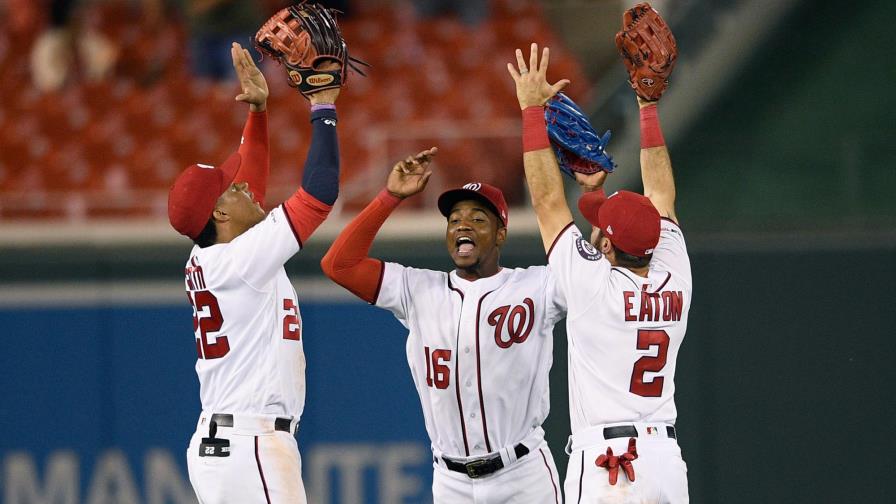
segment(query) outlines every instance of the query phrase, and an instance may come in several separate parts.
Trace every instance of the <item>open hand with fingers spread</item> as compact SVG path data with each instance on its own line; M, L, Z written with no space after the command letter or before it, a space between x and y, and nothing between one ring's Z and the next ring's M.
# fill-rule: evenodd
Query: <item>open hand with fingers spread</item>
M233 65L237 75L242 93L236 96L234 100L249 103L252 111L257 112L266 110L266 102L269 92L266 80L263 74L257 67L249 52L238 43L234 42L231 48L231 53Z
M432 147L395 164L389 175L386 188L389 193L399 198L406 198L424 190L432 173L428 166L438 151L438 147Z
M546 77L549 60L549 47L544 47L539 64L537 43L531 43L528 67L525 61L521 49L516 49L517 68L511 63L507 64L508 71L516 84L517 95L521 109L533 106L543 106L547 101L570 83L569 79L562 79L554 84L549 84Z

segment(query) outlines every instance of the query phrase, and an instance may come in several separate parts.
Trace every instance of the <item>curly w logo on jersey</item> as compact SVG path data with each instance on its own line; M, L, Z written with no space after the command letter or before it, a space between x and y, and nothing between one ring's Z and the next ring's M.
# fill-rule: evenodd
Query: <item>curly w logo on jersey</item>
M494 310L488 317L488 324L495 327L495 341L498 347L505 349L510 347L515 343L522 343L527 340L532 330L535 318L535 309L533 300L525 297L523 304L514 306L512 310L510 305L502 306Z

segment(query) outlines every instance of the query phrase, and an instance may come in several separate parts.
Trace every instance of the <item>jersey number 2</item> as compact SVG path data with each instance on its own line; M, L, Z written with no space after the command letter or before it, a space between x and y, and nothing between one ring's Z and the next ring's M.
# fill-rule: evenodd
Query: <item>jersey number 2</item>
M630 385L630 392L643 397L661 397L665 378L661 376L654 377L651 381L644 381L644 372L660 372L667 363L667 355L670 339L667 333L662 330L638 330L637 349L642 350L649 350L653 345L658 348L656 356L644 356L638 359L634 364Z

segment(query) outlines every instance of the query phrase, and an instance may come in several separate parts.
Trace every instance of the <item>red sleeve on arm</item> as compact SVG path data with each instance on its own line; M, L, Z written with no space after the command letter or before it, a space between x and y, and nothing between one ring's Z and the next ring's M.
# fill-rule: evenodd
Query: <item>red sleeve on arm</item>
M264 206L265 196L270 168L269 157L269 141L268 136L267 113L263 112L250 112L243 131L242 140L239 151L242 157L242 164L235 178L236 182L248 182L249 188L257 202Z
M305 242L326 218L333 207L323 203L307 193L300 187L288 200L283 203L284 210L294 233L301 247Z
M375 235L392 211L397 207L401 200L383 190L362 212L345 227L322 260L321 265L324 272L328 277L360 298L372 304L376 302L383 273L384 265L382 261L368 257Z

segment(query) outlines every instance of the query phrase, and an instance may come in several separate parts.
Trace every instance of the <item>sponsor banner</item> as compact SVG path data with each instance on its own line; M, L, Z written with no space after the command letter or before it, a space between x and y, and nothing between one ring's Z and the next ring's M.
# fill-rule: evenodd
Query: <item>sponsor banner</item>
M183 302L108 303L101 299L88 303L11 306L0 307L0 327L4 327L2 360L0 420L0 502L7 504L67 503L178 504L195 502L186 472L185 452L200 410L191 310L184 295ZM432 458L420 408L405 357L405 330L386 312L355 301L328 300L302 304L304 346L307 360L307 403L297 436L303 460L303 476L311 503L411 503L431 501Z

